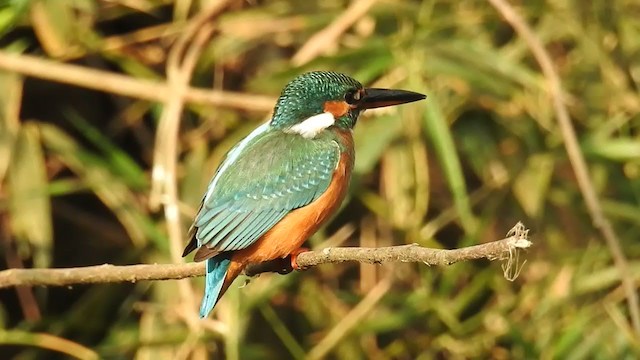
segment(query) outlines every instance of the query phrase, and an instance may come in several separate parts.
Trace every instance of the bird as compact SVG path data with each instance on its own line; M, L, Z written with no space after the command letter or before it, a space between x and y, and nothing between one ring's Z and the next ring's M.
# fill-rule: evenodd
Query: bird
M183 251L183 257L196 250L194 261L206 261L205 288L200 308L200 318L206 318L233 281L247 265L269 261L290 256L293 268L298 269L295 258L302 251L301 246L313 234L335 213L346 196L355 160L353 130L360 114L367 109L397 105L425 99L426 95L412 91L362 87L361 83L345 74L327 71L312 71L296 77L285 86L275 105L271 119L257 128L231 148L219 166L207 189L189 232L190 240Z

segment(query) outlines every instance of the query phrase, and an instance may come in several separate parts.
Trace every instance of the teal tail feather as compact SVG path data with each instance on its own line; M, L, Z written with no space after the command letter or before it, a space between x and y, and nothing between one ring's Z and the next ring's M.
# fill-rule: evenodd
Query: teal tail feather
M215 306L220 297L223 287L225 278L231 262L229 256L227 256L222 254L206 260L206 267L205 290L200 309L200 317L205 318L208 316Z

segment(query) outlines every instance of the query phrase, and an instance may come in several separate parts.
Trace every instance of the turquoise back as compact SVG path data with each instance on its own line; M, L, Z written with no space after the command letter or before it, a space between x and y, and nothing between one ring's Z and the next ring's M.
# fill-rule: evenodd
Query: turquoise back
M265 131L251 139L233 154L235 158L227 159L231 164L222 164L204 200L194 224L197 243L219 251L239 250L251 245L292 210L306 205L314 201L327 190L340 158L341 146L328 131L315 139L306 139L297 134L290 134L272 129L265 129Z

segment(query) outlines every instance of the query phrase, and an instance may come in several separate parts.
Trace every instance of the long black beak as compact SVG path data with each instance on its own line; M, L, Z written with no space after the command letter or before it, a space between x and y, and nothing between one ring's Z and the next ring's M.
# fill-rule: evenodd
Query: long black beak
M365 91L364 96L360 102L358 108L362 109L362 110L396 105L413 102L425 99L426 95L410 91L390 89L370 88L366 88Z

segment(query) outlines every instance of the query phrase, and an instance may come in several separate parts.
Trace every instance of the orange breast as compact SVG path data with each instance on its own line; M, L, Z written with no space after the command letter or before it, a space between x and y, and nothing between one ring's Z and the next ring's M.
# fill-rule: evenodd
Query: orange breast
M252 245L247 248L234 253L233 260L243 265L250 263L256 263L285 257L302 246L305 241L335 212L342 202L346 194L353 163L352 154L342 153L339 163L328 188L321 196L312 203L289 213L277 224ZM343 131L338 135L351 146L353 142L350 131Z

